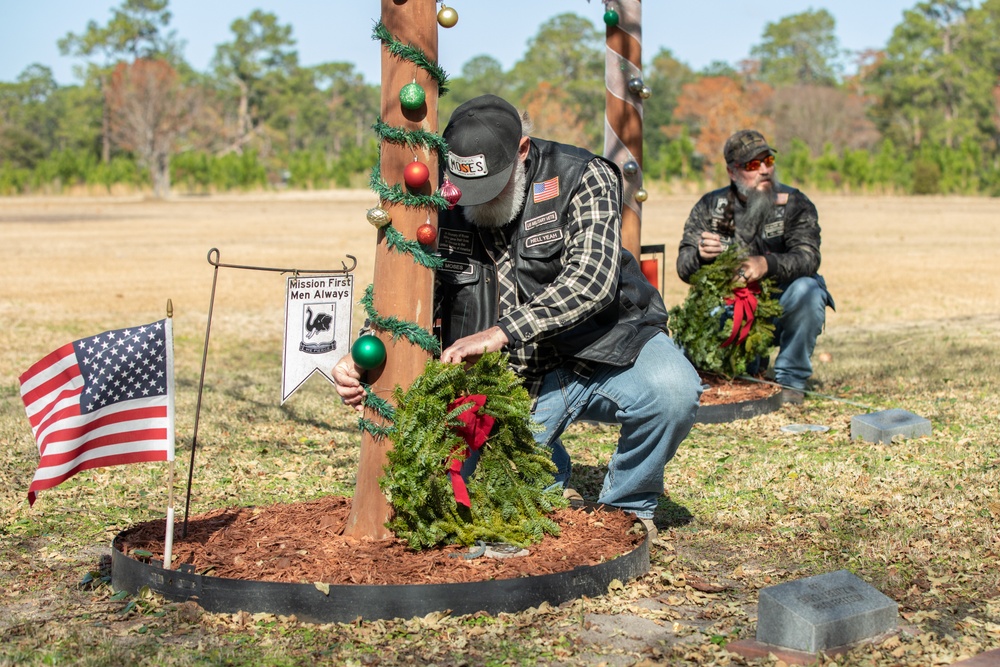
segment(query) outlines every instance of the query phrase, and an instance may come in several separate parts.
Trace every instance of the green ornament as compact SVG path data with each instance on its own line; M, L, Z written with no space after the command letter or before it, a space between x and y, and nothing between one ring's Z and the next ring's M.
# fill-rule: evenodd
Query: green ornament
M406 109L411 110L418 110L423 106L426 97L425 92L422 87L415 83L409 83L400 90L399 97L401 105Z
M352 360L360 367L366 370L371 370L379 366L385 361L386 355L386 349L383 342L374 335L364 335L358 337L352 346L351 351Z
M609 10L604 13L603 19L606 25L610 27L614 27L618 25L619 21L619 14L613 10Z

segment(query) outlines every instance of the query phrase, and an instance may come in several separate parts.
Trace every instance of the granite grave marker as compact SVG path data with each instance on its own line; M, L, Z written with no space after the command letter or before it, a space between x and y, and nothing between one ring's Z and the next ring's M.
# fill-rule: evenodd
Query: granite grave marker
M885 633L897 627L898 604L847 570L833 572L760 589L756 640L762 643L813 653L849 644Z

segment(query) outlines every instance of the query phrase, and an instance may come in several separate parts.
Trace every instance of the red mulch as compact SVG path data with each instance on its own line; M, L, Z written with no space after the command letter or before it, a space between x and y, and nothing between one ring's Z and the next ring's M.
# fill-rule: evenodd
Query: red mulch
M723 377L699 371L703 383L710 386L702 393L700 404L705 405L731 404L748 401L765 399L779 392L781 387L774 384L737 379L730 380Z
M350 510L350 498L331 496L311 501L262 507L228 508L189 517L187 537L180 537L181 525L175 527L173 568L187 562L198 574L244 580L286 582L321 582L333 585L352 584L379 585L457 583L544 575L594 565L632 551L644 538L642 531L633 531L634 517L614 510L589 512L582 508L560 509L552 517L561 528L559 537L547 536L540 543L528 546L529 555L503 559L484 557L468 559L453 556L468 553L468 548L454 545L414 552L396 538L382 541L358 540L340 535ZM781 390L777 386L743 380L733 380L702 373L702 381L710 386L701 396L701 405L727 404L766 398ZM137 549L152 552L153 558L162 560L165 520L144 523L124 533L119 545L126 555Z
M184 562L192 565L196 573L215 577L292 583L363 584L368 585L457 583L544 575L571 570L579 566L592 566L632 551L646 536L641 530L633 532L634 516L615 510L588 512L582 508L566 508L551 515L561 529L559 537L547 536L540 543L528 546L529 555L510 558L482 557L471 559L450 556L469 553L466 546L452 546L414 551L396 538L382 541L358 540L340 535L350 510L350 498L330 496L311 501L273 506L220 509L189 518L187 536L181 539L181 523L175 525L173 568ZM152 552L155 559L162 560L165 520L144 523L126 532L120 541L121 552L130 555L135 548Z

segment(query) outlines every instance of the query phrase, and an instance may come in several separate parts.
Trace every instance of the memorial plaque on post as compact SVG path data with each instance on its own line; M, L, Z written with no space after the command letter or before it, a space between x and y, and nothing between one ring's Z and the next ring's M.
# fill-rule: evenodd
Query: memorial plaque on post
M847 570L834 572L789 582L762 589L759 595L757 631L757 642L813 653L842 646L880 635L897 627L898 604Z

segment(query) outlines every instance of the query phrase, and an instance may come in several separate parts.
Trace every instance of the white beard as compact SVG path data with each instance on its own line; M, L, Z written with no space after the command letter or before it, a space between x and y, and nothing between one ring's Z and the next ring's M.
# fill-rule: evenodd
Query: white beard
M483 204L463 207L463 212L466 218L478 227L495 229L503 227L514 219L522 208L526 195L526 167L524 161L517 159L514 170L514 178L497 197Z

